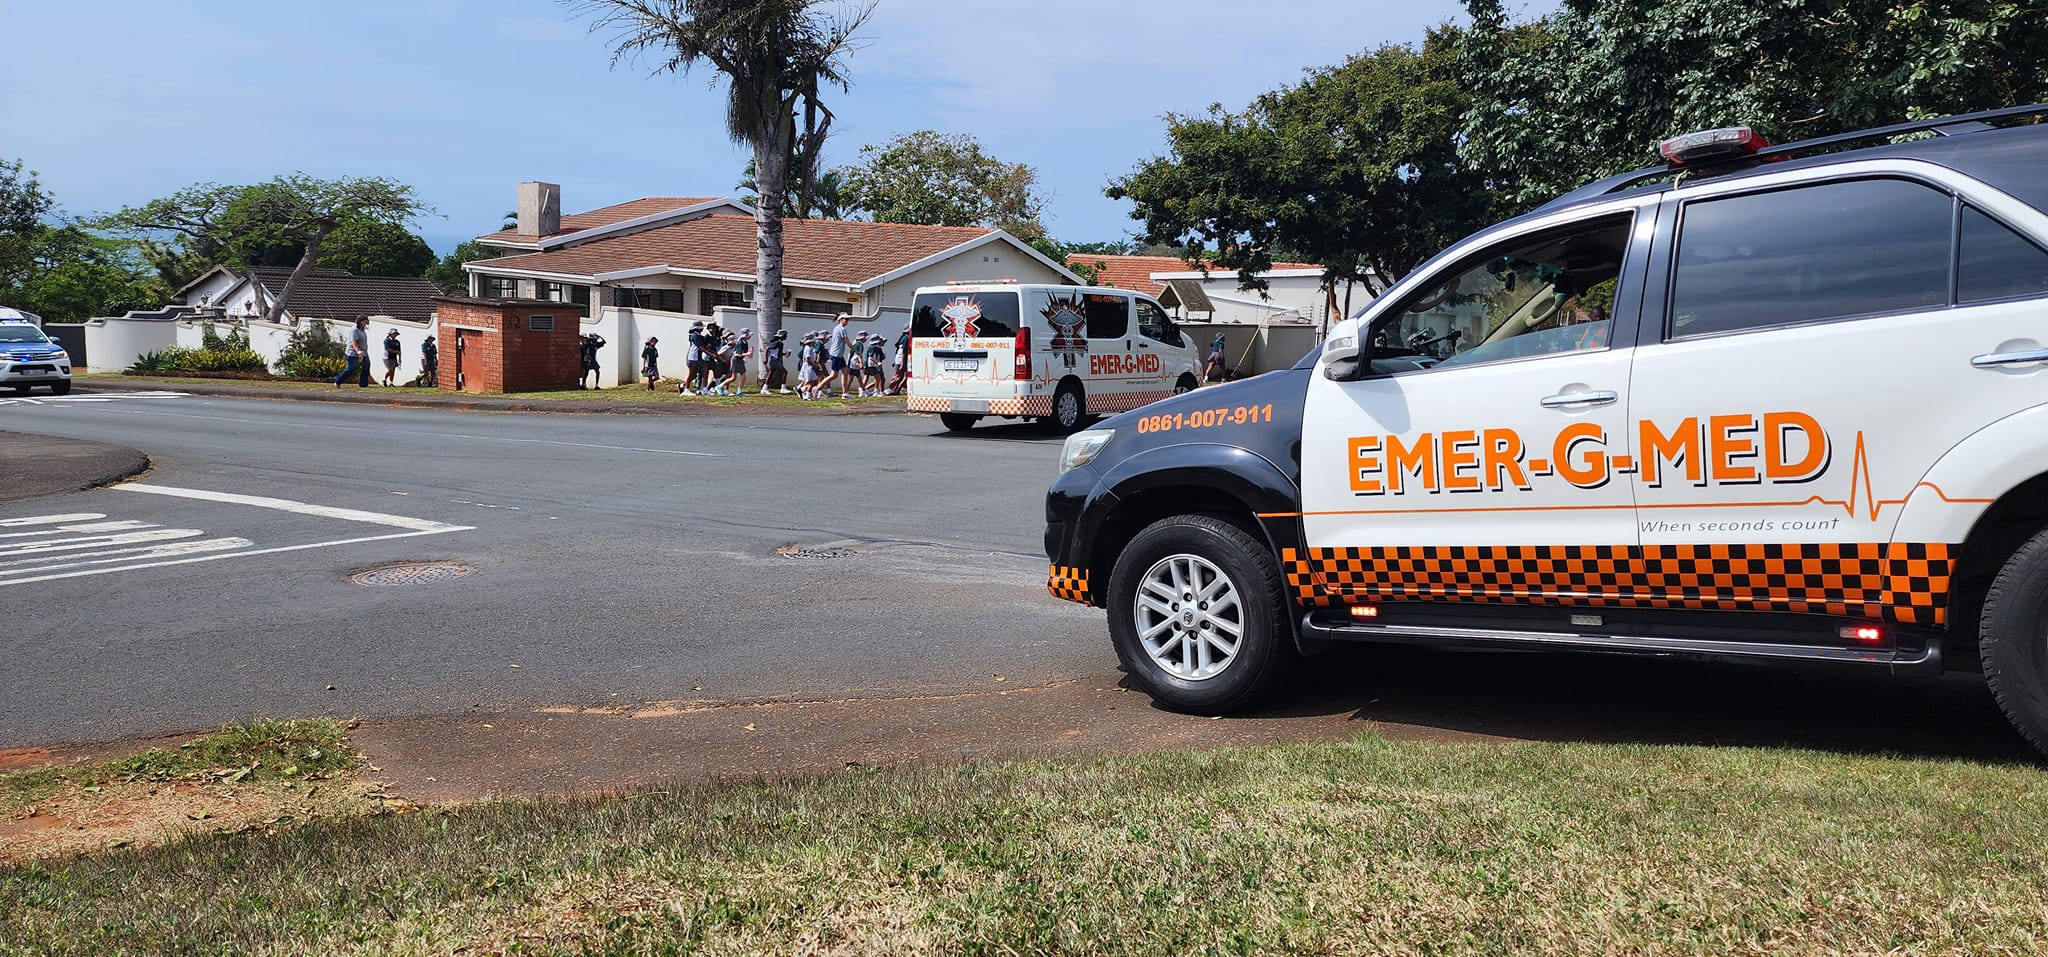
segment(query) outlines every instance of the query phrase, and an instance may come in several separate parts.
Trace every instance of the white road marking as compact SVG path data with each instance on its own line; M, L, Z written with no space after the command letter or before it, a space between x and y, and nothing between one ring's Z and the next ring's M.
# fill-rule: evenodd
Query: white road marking
M157 529L69 539L54 539L42 541L12 542L0 546L0 558L11 558L23 555L164 541L195 537L205 534L199 529Z
M0 399L0 405L18 404L23 405L35 405L115 402L131 399L153 399L190 397L188 393L165 391L150 391L145 392L52 396L37 398L27 396Z
M0 581L0 587L69 578L245 557L417 537L442 533L442 531L411 531L379 536L373 536L316 543L240 551L221 554L121 566L112 568L75 571L29 578ZM448 531L467 530L463 527L449 526Z
M112 557L93 558L89 556L112 554L105 552L80 553L60 556L67 559L85 559L13 569L0 568L0 579L10 576L52 572L63 569L167 558L245 548L253 544L249 539L231 537L191 542L173 542L136 548L114 550L121 553Z
M420 532L437 533L471 530L473 526L460 526L396 515L304 503L283 499L204 490L176 488L142 483L131 483L114 486L118 490L266 508L308 515L409 529Z
M0 519L0 528L24 528L28 531L0 534L0 587L147 569L467 531L475 528L396 515L319 505L260 496L143 484L131 484L115 487L141 493L279 510L297 514L405 529L396 533L254 549L252 540L233 536L195 540L206 533L196 529L168 528L135 520L111 520L96 512Z
M397 429L355 427L323 423L292 423L291 428L320 428L332 430L373 433L380 436L400 435L548 445L605 450L638 452L700 457L725 457L721 454L686 450L619 446L540 439L431 432ZM184 413L130 411L126 414L166 416L267 425L276 424L263 420L224 416L211 416Z
M148 523L127 520L117 521L92 522L59 526L53 529L22 532L0 533L0 539L30 537L59 532L73 533L118 531L151 527Z
M26 517L0 520L0 527L17 527L46 524L67 523L105 519L107 515L96 513L73 513L55 515Z

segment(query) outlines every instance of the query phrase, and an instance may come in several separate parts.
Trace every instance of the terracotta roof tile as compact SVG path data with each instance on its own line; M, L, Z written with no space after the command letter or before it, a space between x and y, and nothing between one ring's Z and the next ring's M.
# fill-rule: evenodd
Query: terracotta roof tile
M477 262L478 267L500 267L588 277L599 273L656 266L749 276L755 274L757 245L754 219L736 214L713 214L700 218L560 249ZM950 227L826 220L788 220L784 222L785 274L790 280L855 285L996 231L985 227Z
M1154 273L1175 273L1199 271L1200 265L1174 256L1121 256L1078 253L1067 256L1067 266L1103 264L1096 283L1123 289L1129 289L1156 297L1164 289L1163 284L1151 278ZM1321 265L1287 262L1275 262L1272 269L1323 269ZM1234 278L1235 271L1211 265L1211 276Z
M594 210L563 216L560 231L548 235L562 235L612 224L647 215L718 201L723 197L647 197ZM544 237L520 234L515 230L502 230L491 234L479 237L477 241L488 244L496 242L535 242Z

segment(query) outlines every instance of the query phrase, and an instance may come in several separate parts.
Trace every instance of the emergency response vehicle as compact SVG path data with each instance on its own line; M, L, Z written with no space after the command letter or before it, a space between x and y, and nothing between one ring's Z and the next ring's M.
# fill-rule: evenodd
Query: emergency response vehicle
M1346 641L1579 649L1881 669L1904 675L1980 665L2000 705L2028 739L2048 750L2048 183L2045 105L1941 118L1774 147L1743 127L1684 135L1661 145L1669 164L1593 183L1459 242L1408 275L1291 369L1163 401L1069 437L1047 503L1051 593L1107 609L1112 640L1127 671L1164 706L1216 714L1240 708L1273 689L1296 656Z
M906 407L913 412L937 412L948 429L963 431L985 416L1044 419L1069 432L1079 428L1095 415L1127 411L1197 387L1199 369L1194 344L1154 299L1125 289L998 282L919 288L914 295L911 323L911 376Z

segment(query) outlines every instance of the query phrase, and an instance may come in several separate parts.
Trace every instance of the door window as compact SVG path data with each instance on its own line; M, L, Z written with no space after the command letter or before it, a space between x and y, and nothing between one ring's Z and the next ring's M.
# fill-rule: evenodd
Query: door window
M1083 309L1085 317L1086 337L1094 339L1122 339L1128 336L1130 323L1130 300L1122 295L1092 293L1084 296Z
M1140 331L1146 337L1172 346L1185 346L1185 341L1176 324L1166 314L1162 308L1153 303L1141 299L1136 302Z
M1374 372L1387 374L1603 349L1610 345L1613 301L1630 234L1631 216L1625 214L1534 237L1521 237L1464 261L1441 282L1430 286L1375 322L1372 334Z
M1913 181L1871 178L1691 202L1684 206L1672 280L1669 337L1676 339L1740 332L1753 329L1947 306L1953 205L1950 195Z
M1961 215L1959 245L1958 302L1967 303L2048 295L2048 252L1977 210L1966 206Z

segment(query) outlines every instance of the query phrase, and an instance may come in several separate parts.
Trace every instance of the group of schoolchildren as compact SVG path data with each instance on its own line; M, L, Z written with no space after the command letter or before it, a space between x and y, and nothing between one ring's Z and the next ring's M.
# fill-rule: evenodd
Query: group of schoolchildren
M888 373L889 350L882 335L863 332L849 336L847 316L841 315L830 331L807 333L799 339L796 349L798 388L789 389L787 361L790 351L787 331L778 331L762 350L759 394L796 394L807 400L835 397L897 395L903 390L908 374L909 329L899 335L894 347L896 368L893 380ZM755 355L752 329L731 332L714 323L694 322L688 334L687 377L676 385L678 393L708 396L746 395L749 363ZM642 348L642 374L650 391L660 379L658 338L650 337Z

